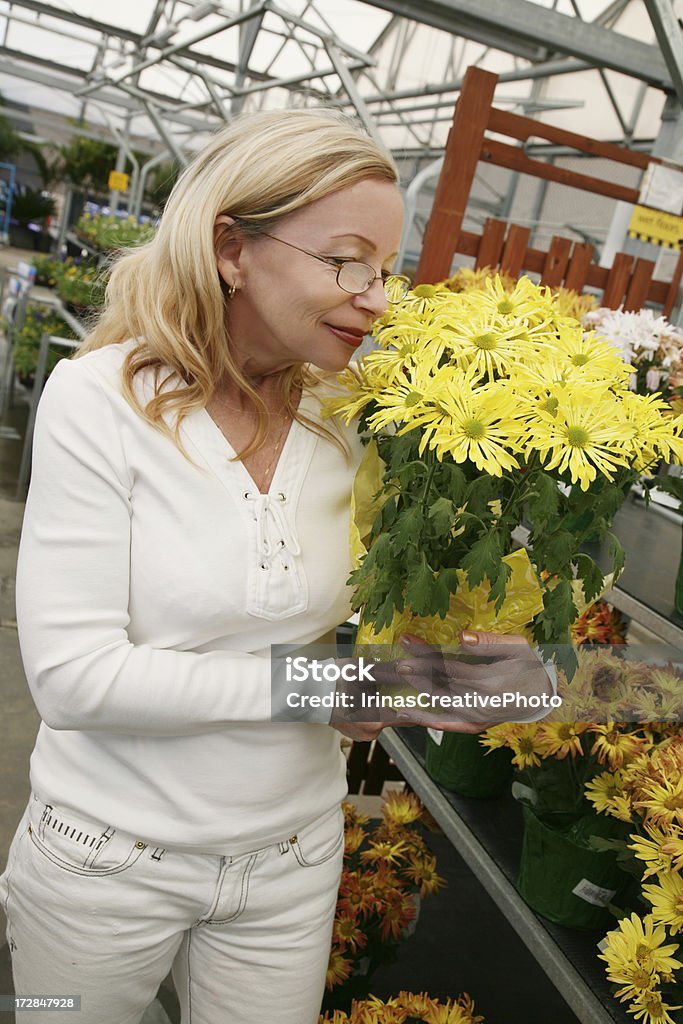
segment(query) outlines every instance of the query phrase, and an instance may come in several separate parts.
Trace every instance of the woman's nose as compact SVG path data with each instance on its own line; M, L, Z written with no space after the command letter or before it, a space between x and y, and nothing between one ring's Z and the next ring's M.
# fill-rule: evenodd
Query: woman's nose
M384 289L384 284L382 278L378 276L364 292L353 296L352 300L354 305L358 308L366 310L371 313L374 319L382 315L388 307L388 301Z

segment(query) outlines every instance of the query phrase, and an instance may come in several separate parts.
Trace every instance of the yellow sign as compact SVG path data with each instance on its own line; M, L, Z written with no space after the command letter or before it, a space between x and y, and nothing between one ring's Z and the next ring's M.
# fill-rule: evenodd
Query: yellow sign
M109 172L108 183L108 189L123 192L128 191L129 178L128 174L114 170Z
M679 250L683 247L683 217L648 207L635 205L628 228L628 236L644 241Z

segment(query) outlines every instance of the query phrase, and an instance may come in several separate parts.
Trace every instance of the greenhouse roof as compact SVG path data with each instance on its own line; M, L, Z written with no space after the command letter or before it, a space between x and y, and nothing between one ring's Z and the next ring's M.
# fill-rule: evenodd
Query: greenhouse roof
M683 45L672 0L278 0L123 0L105 5L99 0L0 0L2 113L26 133L52 139L54 132L86 131L119 142L124 138L147 140L150 150L167 150L183 161L219 123L244 110L328 104L356 114L392 149L424 154L440 152L466 67L475 63L500 74L495 103L598 137L647 144L656 136L666 92L683 97Z

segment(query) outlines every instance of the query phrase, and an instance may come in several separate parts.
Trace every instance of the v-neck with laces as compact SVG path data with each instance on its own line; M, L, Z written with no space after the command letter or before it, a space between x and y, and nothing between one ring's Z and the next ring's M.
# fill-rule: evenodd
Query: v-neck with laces
M120 367L132 343L107 347L58 365L45 388L36 423L33 473L21 543L17 582L18 625L27 678L43 721L31 765L32 786L42 801L65 805L162 845L233 854L281 840L328 809L345 793L345 767L336 732L327 725L270 723L270 645L313 642L347 618L350 611L348 525L351 486L362 448L354 430L342 428L352 458L295 420L285 441L267 494L262 495L207 410L197 410L184 419L179 432L188 460L168 437L145 422L121 394ZM314 422L319 416L324 386L303 393L299 410ZM134 384L144 402L152 395L152 373L145 371Z

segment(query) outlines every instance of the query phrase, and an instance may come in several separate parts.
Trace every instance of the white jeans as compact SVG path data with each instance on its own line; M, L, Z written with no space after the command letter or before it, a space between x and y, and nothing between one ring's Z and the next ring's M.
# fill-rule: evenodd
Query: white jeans
M32 799L12 843L6 872L0 879L0 895L7 914L16 995L81 995L81 1011L60 1011L57 1017L83 1024L137 1024L171 969L182 1009L182 1024L316 1024L323 992L343 850L343 817L338 806L288 840L235 858L155 848L99 823L87 821ZM54 1011L28 1010L17 1014L18 1024L55 1024Z

